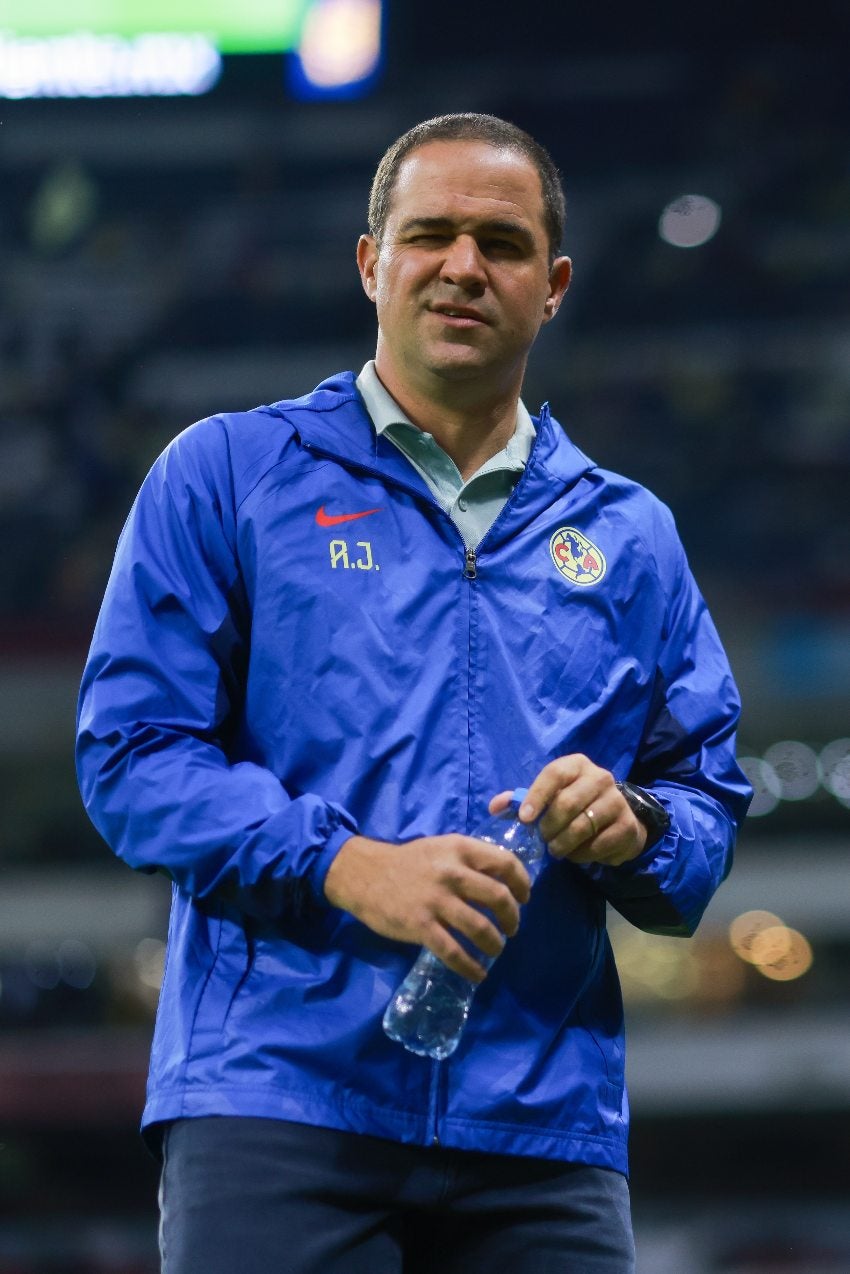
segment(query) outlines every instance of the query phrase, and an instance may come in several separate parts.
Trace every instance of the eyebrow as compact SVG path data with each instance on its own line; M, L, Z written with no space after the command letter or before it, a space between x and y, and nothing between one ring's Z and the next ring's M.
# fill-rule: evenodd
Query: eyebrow
M475 224L475 233L503 234L520 240L528 246L534 246L534 236L527 228L516 222L505 220L487 220ZM415 217L407 220L399 228L399 233L408 234L417 230L433 231L454 229L458 223L447 217Z

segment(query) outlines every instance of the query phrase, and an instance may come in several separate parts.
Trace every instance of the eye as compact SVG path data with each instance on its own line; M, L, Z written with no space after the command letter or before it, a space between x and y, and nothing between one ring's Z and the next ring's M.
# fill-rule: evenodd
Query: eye
M515 241L501 238L490 238L483 241L481 245L483 251L489 255L506 256L519 256L521 253L520 245Z

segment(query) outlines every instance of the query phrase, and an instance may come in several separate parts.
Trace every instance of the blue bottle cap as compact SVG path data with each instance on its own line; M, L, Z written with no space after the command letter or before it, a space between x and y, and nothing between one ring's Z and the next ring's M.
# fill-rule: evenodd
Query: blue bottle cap
M512 801L519 806L524 800L528 792L528 787L518 787L513 790Z

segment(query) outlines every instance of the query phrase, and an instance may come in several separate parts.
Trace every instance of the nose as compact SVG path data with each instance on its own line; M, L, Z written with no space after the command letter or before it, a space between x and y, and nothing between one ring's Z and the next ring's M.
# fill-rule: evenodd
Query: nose
M486 281L486 272L483 259L478 245L473 235L461 234L452 240L445 253L440 273L440 277L443 282L450 283L468 290L482 289Z

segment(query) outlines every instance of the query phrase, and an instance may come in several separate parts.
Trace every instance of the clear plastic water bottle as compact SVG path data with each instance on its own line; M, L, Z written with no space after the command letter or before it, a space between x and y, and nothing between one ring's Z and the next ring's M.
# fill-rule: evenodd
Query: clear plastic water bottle
M466 1023L477 984L451 970L431 951L423 947L409 973L393 995L384 1014L383 1027L387 1035L413 1053L442 1060L455 1052ZM519 821L518 810L527 792L524 787L513 791L510 805L500 814L492 816L472 834L476 838L515 854L526 868L533 883L544 860L546 848L535 824L526 824ZM489 969L497 957L489 957L465 939L464 944L484 968Z

